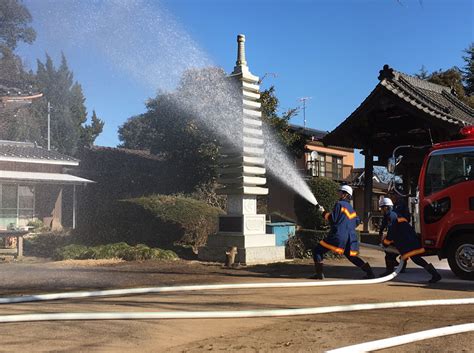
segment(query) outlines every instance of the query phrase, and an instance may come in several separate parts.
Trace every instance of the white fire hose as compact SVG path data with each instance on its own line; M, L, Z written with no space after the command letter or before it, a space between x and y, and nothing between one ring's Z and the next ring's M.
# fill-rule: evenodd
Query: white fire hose
M435 305L459 305L474 304L474 298L462 298L458 299L448 299L395 302L342 305L337 306L289 309L253 310L229 311L195 311L151 312L129 312L77 313L51 313L29 314L6 315L0 316L0 323L43 321L107 320L172 319L212 319L235 318L275 317L290 316L296 316L359 311L398 308L417 307Z
M216 284L175 286L163 287L153 287L91 291L68 292L7 297L0 298L0 304L8 304L29 302L48 301L66 299L72 299L111 296L119 296L158 293L199 291L237 289L283 288L336 286L347 285L366 285L382 283L389 281L397 276L405 263L401 260L399 265L394 272L386 276L372 279L354 280L322 281L286 282L254 283L226 284Z
M326 353L360 353L389 348L426 339L474 331L474 323L473 323L450 326L422 331L404 335L397 336L385 339L378 340L355 345L348 346L332 350L326 351Z
M0 323L44 321L100 320L180 319L245 318L311 315L329 313L398 308L417 307L435 305L465 305L474 304L474 298L429 300L396 302L356 304L310 308L262 310L227 311L169 312L120 312L86 313L49 313L6 315L0 316ZM359 280L287 282L257 283L181 286L122 289L109 290L43 294L0 298L0 304L43 301L107 296L173 292L201 291L208 290L239 289L306 287L374 284L386 282L396 277L404 265L405 261L401 260L399 265L393 273L387 276L375 279ZM459 332L465 332L472 330L472 326L460 325ZM445 332L451 332L452 330L437 329L437 335L441 335ZM380 246L361 244L368 247L383 250ZM349 347L345 347L350 350L339 352L357 352ZM406 343L421 339L414 339L403 341ZM368 345L368 350L378 349ZM373 343L376 348L375 341L366 344Z

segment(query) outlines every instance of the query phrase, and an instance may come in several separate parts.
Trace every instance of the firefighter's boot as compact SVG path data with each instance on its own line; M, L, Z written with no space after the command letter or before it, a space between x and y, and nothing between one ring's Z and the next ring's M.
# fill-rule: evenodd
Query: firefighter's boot
M434 267L431 263L424 267L424 269L432 275L432 278L427 282L431 283L435 283L441 280L442 278L441 276Z
M363 278L366 279L374 279L376 277L369 263L367 261L365 264L360 267L366 274L367 275Z
M386 256L385 258L386 270L380 276L380 277L384 277L389 275L394 272L396 266L400 265L399 264L395 259Z
M315 269L315 274L310 277L309 278L309 279L313 279L322 280L325 278L323 272L323 263L319 263L317 261L314 265Z
M405 273L406 271L406 269L409 258L408 258L404 260L404 263L402 268L400 272L401 273ZM398 267L398 263L397 261L397 265Z

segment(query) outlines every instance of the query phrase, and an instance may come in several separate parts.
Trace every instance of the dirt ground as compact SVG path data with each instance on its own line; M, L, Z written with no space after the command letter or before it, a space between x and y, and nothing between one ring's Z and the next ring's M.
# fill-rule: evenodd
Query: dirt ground
M77 321L0 324L2 336L1 351L54 352L196 352L221 351L252 352L320 352L349 345L449 325L473 322L474 305L377 310L293 317L232 319ZM443 281L434 285L427 285L428 274L411 263L407 272L387 284L301 288L250 289L179 293L169 293L119 297L94 298L37 303L1 305L2 315L32 313L79 312L171 311L197 311L295 308L410 300L459 298L473 297L474 283L457 280L447 268L445 263L433 261L443 276ZM54 262L26 258L22 262L0 263L0 296L82 290L197 284L291 281L305 281L313 270L310 260L230 269L225 269L219 264L184 261L159 262L83 261ZM474 332L407 344L380 352L474 352ZM327 279L359 279L363 273L343 259L326 262ZM363 254L373 265L375 272L383 273L383 259L381 253L369 250Z

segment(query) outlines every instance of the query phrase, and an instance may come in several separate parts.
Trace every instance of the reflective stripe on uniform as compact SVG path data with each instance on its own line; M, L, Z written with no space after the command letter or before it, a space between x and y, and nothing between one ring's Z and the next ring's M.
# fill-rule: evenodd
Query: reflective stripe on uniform
M357 256L359 252L357 251L355 251L351 250L350 252L350 256Z
M353 219L358 216L357 215L356 212L350 213L350 212L347 208L343 207L341 207L341 211L349 218L347 219Z
M407 222L408 224L408 220L407 219L403 217L398 217L400 218L397 218L398 223Z
M329 244L323 240L321 240L319 244L324 247L338 254L342 254L344 253L344 249L340 248L337 247L330 244Z
M426 251L425 250L424 248L419 248L406 253L402 255L402 259L405 260L406 260L411 257L417 255L422 254Z

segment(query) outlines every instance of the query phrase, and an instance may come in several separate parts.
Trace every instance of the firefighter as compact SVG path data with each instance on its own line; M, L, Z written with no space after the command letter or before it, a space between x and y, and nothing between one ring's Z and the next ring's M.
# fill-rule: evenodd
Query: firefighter
M409 219L410 215L407 208L402 200L398 199L395 205L393 203L391 199L387 197L385 197L379 200L379 207L387 206L396 213L401 215L407 219ZM386 276L392 273L399 264L397 260L398 254L389 251L385 251L385 259L386 271L379 276L382 277ZM389 212L388 214L384 214L382 222L379 230L379 234L381 243L383 243L384 238L385 238L383 233L386 227L388 229L389 221ZM401 272L405 272L407 261L405 261Z
M381 202L381 209L383 214L387 216L388 224L388 230L387 235L383 241L384 246L394 245L402 256L402 259L406 261L411 258L415 264L424 268L432 277L429 281L429 283L435 283L442 279L441 277L432 264L427 263L420 255L424 253L425 249L421 246L421 242L413 228L404 216L393 211L390 205L392 203L390 199L384 198Z
M369 264L356 255L358 255L359 245L355 229L360 222L360 220L351 205L350 200L352 196L352 188L347 185L342 185L339 190L339 200L335 205L331 213L325 211L322 206L317 206L319 211L322 213L323 218L329 222L331 227L328 236L317 245L313 250L313 257L315 268L315 274L309 278L314 279L324 279L323 268L323 254L329 251L332 251L340 255L344 254L349 261L363 270L366 274L365 278L369 279L376 278Z

